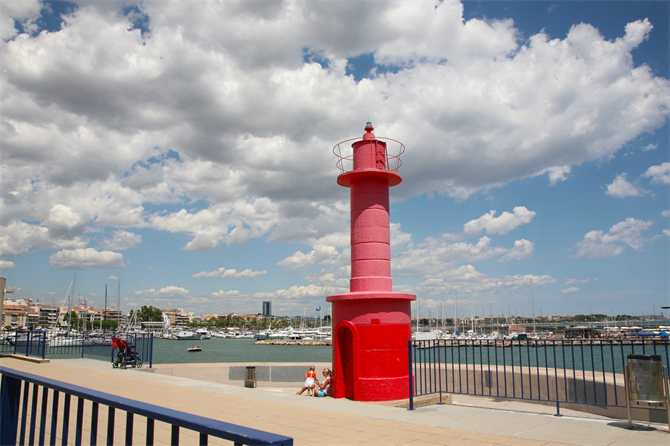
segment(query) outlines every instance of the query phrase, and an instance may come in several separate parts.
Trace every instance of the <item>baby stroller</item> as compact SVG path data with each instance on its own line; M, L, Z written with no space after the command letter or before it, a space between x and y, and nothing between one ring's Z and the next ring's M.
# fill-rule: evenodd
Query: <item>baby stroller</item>
M113 336L111 345L113 349L118 349L117 357L113 364L114 368L122 367L123 368L130 366L134 368L142 368L142 361L137 352L132 350L126 341L120 338L114 337Z

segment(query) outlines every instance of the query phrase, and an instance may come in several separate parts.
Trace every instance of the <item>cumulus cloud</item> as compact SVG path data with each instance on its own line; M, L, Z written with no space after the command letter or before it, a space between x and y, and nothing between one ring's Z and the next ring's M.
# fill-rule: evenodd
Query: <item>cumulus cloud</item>
M24 0L15 2L3 2L0 12L0 37L4 40L8 40L15 36L18 32L15 26L15 19L23 28L32 29L31 23L38 18L42 5L40 1L36 0Z
M293 300L302 299L306 297L313 298L325 298L326 296L336 294L343 291L341 287L327 286L321 286L313 284L305 286L293 286L288 289L282 289L271 292L263 292L255 293L254 297L265 300L280 299L284 299Z
M643 195L648 192L642 188L629 182L626 177L627 177L627 173L623 173L618 175L612 183L607 185L606 194L612 197L617 198L624 198L632 196L639 196Z
M192 275L193 278L205 277L206 278L250 278L259 277L267 274L266 270L260 271L253 271L249 269L239 272L235 269L227 269L223 267L222 267L210 272L203 271Z
M193 10L187 3L147 3L137 6L152 25L144 36L127 14L109 14L114 5L87 2L71 14L60 31L21 35L3 44L3 151L4 224L18 220L49 229L51 244L56 236L82 240L86 228L150 228L190 234L187 250L207 250L264 236L272 240L320 239L340 230L347 214L340 189L333 184L336 173L331 153L321 148L361 131L362 123L346 111L353 108L375 116L381 131L414 148L412 162L403 165L403 175L415 179L403 187L398 198L435 191L462 197L524 177L546 174L552 184L566 180L575 164L609 157L636 136L666 123L670 93L667 79L655 77L647 66L634 67L630 54L653 30L648 19L627 24L620 38L608 42L590 24L576 24L562 40L539 33L522 42L511 20L486 21L464 18L461 3L400 3L369 4L282 2L258 8L229 2L208 4ZM374 72L358 83L345 73L350 59L372 53L376 63L397 68L391 72ZM9 37L14 35L13 19L26 24L39 14L40 3L33 1L2 9ZM174 212L146 211L150 204L183 204L184 210ZM303 60L303 56L319 54L323 64ZM44 247L10 248L17 255ZM187 208L199 199L205 206ZM332 26L320 26L325 15ZM379 29L371 38L366 29Z
M646 177L651 178L652 183L657 184L670 184L670 162L665 162L660 165L656 166L652 166L648 169L644 175Z
M28 253L38 249L66 249L83 248L88 242L88 238L82 236L78 236L71 238L53 237L48 227L26 223L21 221L14 221L3 227L0 227L0 255L7 257L17 257Z
M430 237L419 243L403 251L397 252L392 259L392 274L400 276L422 277L434 275L448 268L452 268L458 263L468 263L480 261L501 256L500 261L517 261L529 257L533 251L533 243L526 240L516 240L513 249L491 245L491 239L486 236L480 238L476 244L464 242L453 242L446 238L434 238Z
M653 222L649 221L637 220L633 218L627 218L627 219L612 226L606 234L603 230L596 230L588 232L584 237L583 241L577 243L577 253L575 257L582 257L591 258L616 256L625 252L627 245L636 250L641 250L650 240L642 237L642 232L648 229L652 226Z
M143 34L116 2L83 2L57 31L34 33L42 3L31 0L2 5L2 137L0 255L9 259L43 249L64 250L51 256L56 266L89 252L104 266L103 253L131 248L142 242L137 229L186 234L185 250L212 250L261 238L270 241L298 241L310 246L278 262L289 271L316 265L338 266L348 257L348 191L334 183L338 172L330 148L337 141L362 134L361 116L371 116L379 134L403 141L409 150L401 172L406 181L391 197L395 199L436 192L463 199L522 178L545 175L552 185L570 179L574 166L611 157L637 137L667 123L670 84L645 65L635 67L631 53L652 33L652 21L641 20L628 24L617 39L606 40L591 24L574 25L565 37L553 38L542 32L522 39L512 21L467 19L459 2L426 3L268 2L261 8L253 2L207 2L194 9L188 2L145 2L136 6L152 29ZM402 275L423 277L485 259L520 260L532 255L533 242L518 239L512 247L497 246L490 236L503 235L533 220L535 212L519 207L499 215L494 211L465 224L464 236L480 238L476 243L455 243L446 236L415 242L397 225L390 225L394 249L401 251L393 266ZM285 290L292 297L338 288L343 278L325 273L306 288ZM347 66L363 55L371 55L377 65L362 81L348 75ZM667 185L665 165L651 167L646 176L654 183ZM604 232L596 243L627 247L626 241L603 242ZM14 19L28 32L18 36ZM123 266L119 253L109 264Z
M173 286L167 286L157 291L154 289L143 290L134 292L131 295L148 298L167 297L174 297L181 298L190 296L189 290L181 287Z
M580 279L582 280L574 279L566 279L565 282L567 285L571 285L581 283L586 283L590 282L590 279ZM599 279L593 279L597 281Z
M513 248L502 257L499 261L503 262L516 261L522 260L531 257L534 249L534 244L527 240L523 239L515 241Z
M524 206L514 207L513 214L505 211L499 217L495 217L496 211L493 210L479 218L468 222L464 226L463 231L463 235L467 237L471 237L479 235L482 230L486 230L487 234L499 234L503 235L510 232L519 226L530 222L536 214L534 211L530 211Z
M112 232L112 239L102 239L99 243L100 248L108 250L118 251L132 248L141 243L142 237L138 234L137 234L122 230L117 230Z
M286 258L277 263L277 265L285 267L290 271L291 271L309 266L324 264L332 264L337 262L340 254L336 248L332 246L322 245L315 245L313 250L306 254L300 251L295 252L293 255Z
M13 262L5 260L0 260L0 269L5 270L13 270L16 266L17 265Z
M571 287L562 291L563 294L574 293L580 291L580 288L575 287Z
M124 267L123 258L122 254L110 251L98 251L92 248L85 249L63 250L53 254L49 258L49 263L52 268L57 269L73 269L80 270L94 268L113 268Z
M241 294L238 290L231 290L227 291L219 290L219 291L211 293L211 297L222 298L238 297L242 295Z
M472 265L467 264L456 268L446 268L442 270L415 286L394 286L394 291L407 292L419 292L424 295L445 293L450 296L454 292L461 294L468 294L490 292L496 292L517 291L523 289L529 289L531 279L535 288L557 283L558 280L548 275L522 275L490 276L478 270Z

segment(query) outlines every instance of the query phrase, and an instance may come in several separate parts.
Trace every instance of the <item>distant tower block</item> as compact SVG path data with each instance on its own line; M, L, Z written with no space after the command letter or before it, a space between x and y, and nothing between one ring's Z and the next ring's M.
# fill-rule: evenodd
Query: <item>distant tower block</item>
M333 341L333 372L331 395L336 398L347 398L362 401L385 401L407 398L409 394L408 343L411 338L411 315L410 302L416 299L416 295L392 292L389 203L389 188L398 184L403 180L397 171L401 165L400 156L404 151L402 143L391 139L374 137L372 124L368 122L362 139L347 140L335 146L333 150L338 158L337 165L341 172L337 179L339 185L350 188L351 206L351 276L349 293L329 296L326 300L333 303L332 312L334 332ZM352 141L353 155L343 155L342 151ZM387 146L397 147L397 153L390 156Z
M262 315L266 317L268 317L272 316L272 302L270 301L263 301L262 304Z

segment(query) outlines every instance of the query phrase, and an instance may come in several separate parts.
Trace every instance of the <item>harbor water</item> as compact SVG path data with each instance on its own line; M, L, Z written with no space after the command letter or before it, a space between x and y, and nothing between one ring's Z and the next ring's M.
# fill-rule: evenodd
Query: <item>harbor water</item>
M235 339L213 338L208 340L188 341L181 341L161 339L155 339L153 346L153 364L201 363L237 363L242 362L253 363L283 362L294 363L328 362L332 360L332 346L277 345L254 345L255 339ZM188 352L187 348L194 344L201 348L201 352Z

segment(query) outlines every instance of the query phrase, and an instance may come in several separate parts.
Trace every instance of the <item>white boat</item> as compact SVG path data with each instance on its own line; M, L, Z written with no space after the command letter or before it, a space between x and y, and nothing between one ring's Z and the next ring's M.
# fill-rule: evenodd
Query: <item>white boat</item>
M202 340L211 339L212 336L210 332L205 328L198 328L195 333L200 336Z
M255 335L255 339L258 340L264 340L269 339L270 335L273 333L271 329L266 329L268 330L263 330L256 333Z
M182 330L175 334L174 338L178 340L199 340L201 339L200 335L199 335L192 331Z
M200 352L202 349L199 347L195 345L193 345L186 350L189 352Z

